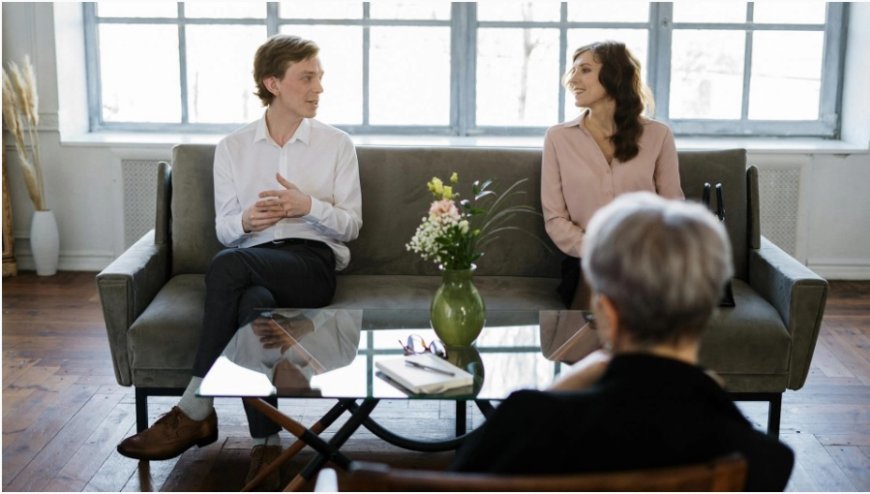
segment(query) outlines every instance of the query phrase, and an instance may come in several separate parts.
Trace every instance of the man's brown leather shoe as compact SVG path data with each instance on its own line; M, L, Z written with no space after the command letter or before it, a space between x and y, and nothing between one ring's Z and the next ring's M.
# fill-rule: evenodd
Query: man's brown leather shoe
M257 445L252 448L250 465L246 480L246 485L252 481L256 476L276 459L282 453L282 447L278 445ZM281 490L280 479L280 469L277 469L262 480L254 489L258 491L268 491L272 492Z
M217 417L214 410L205 420L196 421L189 418L176 406L147 429L122 441L117 447L119 453L128 457L141 460L163 460L173 458L181 454L195 444L201 447L215 442L218 437Z

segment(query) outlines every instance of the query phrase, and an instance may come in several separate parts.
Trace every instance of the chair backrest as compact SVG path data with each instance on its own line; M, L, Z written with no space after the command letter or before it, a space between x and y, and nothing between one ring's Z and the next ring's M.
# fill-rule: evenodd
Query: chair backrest
M746 460L740 455L735 453L706 462L683 466L627 471L557 475L526 476L424 471L391 468L387 465L376 463L354 462L349 472L339 484L341 491L575 491L741 491L745 488L746 472Z

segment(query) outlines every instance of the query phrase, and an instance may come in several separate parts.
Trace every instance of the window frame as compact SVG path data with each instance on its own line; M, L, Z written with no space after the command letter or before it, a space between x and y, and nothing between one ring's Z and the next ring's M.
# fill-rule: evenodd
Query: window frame
M184 15L184 2L177 2L177 17L154 18L98 17L96 2L85 2L83 6L88 98L88 121L91 132L110 131L214 133L226 133L248 122L219 124L189 123L185 31L187 25L265 25L268 37L278 33L282 26L304 24L361 26L363 34L362 50L363 78L361 86L363 106L361 125L335 125L352 134L474 136L532 136L544 134L545 126L485 126L476 124L476 68L477 34L479 28L546 28L559 30L559 74L553 74L553 80L559 80L568 67L567 33L569 29L594 28L646 29L648 38L646 67L647 79L656 103L653 117L668 124L678 136L767 137L806 137L839 138L840 129L848 2L832 2L826 4L826 20L824 24L760 24L752 22L754 3L747 2L746 22L710 23L673 23L673 3L650 2L648 22L584 22L568 21L568 2L560 2L560 19L556 21L481 21L477 19L477 7L475 2L452 2L450 20L375 19L370 16L370 3L362 2L362 17L357 19L324 19L280 18L278 2L267 2L265 18L189 18ZM450 28L450 109L448 125L370 125L370 93L369 68L370 28L376 26L437 26ZM157 24L178 26L181 122L105 122L102 113L98 28L99 24ZM745 37L741 118L728 120L708 119L669 119L672 32L676 29L707 29L744 31ZM818 120L748 120L748 111L751 70L752 41L755 31L823 31L823 49ZM553 124L570 119L565 103L565 88L558 84L558 115Z

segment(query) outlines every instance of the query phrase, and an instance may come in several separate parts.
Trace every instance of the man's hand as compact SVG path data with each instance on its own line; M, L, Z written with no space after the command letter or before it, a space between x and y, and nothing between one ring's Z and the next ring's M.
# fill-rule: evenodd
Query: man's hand
M297 340L290 336L275 320L270 318L258 317L252 323L252 329L255 335L257 335L264 349L279 348L282 353L297 343Z
M278 202L273 196L267 199L261 199L244 211L242 215L242 225L245 233L258 232L263 230L275 224L284 218L283 211Z
M253 205L244 211L242 217L243 230L247 233L261 231L275 224L285 218L295 218L304 216L310 213L311 205L311 198L300 190L294 183L287 181L281 174L276 174L277 181L285 189L267 190L259 193L260 199Z
M264 191L259 194L261 199L277 198L277 205L285 218L295 218L304 216L310 213L311 205L311 200L310 196L301 191L295 184L287 180L279 174L276 174L276 179L284 188L284 190L274 190Z
M260 337L260 341L264 348L268 349L275 348L279 348L282 353L294 345L307 334L314 330L313 320L301 315L289 319L276 314L270 318L262 317L256 318L252 323L252 329L255 334Z

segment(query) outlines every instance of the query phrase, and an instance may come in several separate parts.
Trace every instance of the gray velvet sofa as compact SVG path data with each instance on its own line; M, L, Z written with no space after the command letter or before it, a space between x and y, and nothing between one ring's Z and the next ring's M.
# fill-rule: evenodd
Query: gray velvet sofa
M144 236L96 277L117 380L123 386L136 386L137 418L139 429L147 426L147 396L176 393L188 383L200 328L204 297L204 273L212 257L222 248L214 233L212 164L214 145L181 145L174 147L172 164L160 164L155 229ZM736 276L732 284L737 307L719 310L702 338L701 363L722 375L735 399L768 401L770 405L768 431L778 434L781 396L786 389L797 390L805 383L823 312L828 283L760 235L757 171L747 164L744 150L679 153L681 178L687 199L700 199L704 182L723 183L727 214L726 225L732 241ZM334 306L365 308L426 308L441 279L435 267L404 248L431 202L425 183L433 176L445 177L457 170L463 185L475 179L494 178L499 192L520 178L527 178L525 202L540 210L540 149L360 147L358 151L363 199L363 226L359 238L349 244L353 261L339 276ZM518 224L546 242L515 234L491 246L478 264L475 282L490 308L562 309L557 290L561 255L546 237L541 219L529 216L519 219Z

